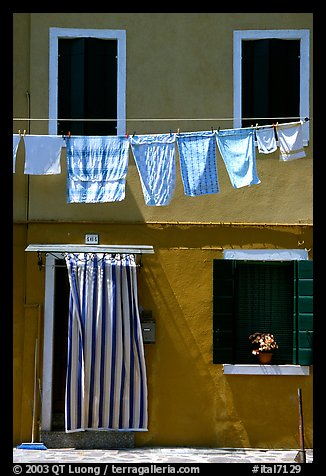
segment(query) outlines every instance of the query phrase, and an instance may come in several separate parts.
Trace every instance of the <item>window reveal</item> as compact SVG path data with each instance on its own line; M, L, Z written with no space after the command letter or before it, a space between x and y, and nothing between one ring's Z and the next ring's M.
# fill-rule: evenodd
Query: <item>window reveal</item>
M60 38L58 45L58 115L60 119L113 119L109 121L58 121L58 134L70 132L75 135L117 135L117 40L110 40L94 38L79 38L67 39Z
M242 42L242 118L253 118L247 120L243 119L243 126L246 127L257 123L262 126L266 121L258 119L266 117L278 123L298 120L300 116L300 40L287 40L274 38L245 41ZM289 119L282 120L283 116Z

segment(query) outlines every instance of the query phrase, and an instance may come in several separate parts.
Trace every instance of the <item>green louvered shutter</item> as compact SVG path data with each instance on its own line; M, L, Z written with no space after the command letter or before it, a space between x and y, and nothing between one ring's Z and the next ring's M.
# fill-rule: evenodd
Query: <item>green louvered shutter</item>
M229 260L217 259L213 261L213 363L234 363L234 351L233 347L234 343L234 282L235 260Z
M256 331L273 333L279 347L275 352L273 358L273 364L286 364L292 362L293 322L292 318L293 310L293 261L256 261L236 261L235 295L236 309L236 333L234 337L236 346L235 358L238 364L244 363L253 364L257 363L257 357L252 355L248 336Z
M295 274L295 279L294 284L295 288L294 299L294 335L293 358L294 363L301 365L311 365L313 362L313 261L309 260L296 261Z

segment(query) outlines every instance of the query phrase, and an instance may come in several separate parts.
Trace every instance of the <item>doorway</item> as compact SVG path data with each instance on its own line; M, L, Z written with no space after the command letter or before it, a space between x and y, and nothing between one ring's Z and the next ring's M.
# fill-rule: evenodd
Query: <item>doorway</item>
M68 333L69 294L69 280L66 265L64 259L57 259L55 262L55 284L53 338L53 380L52 403L52 431L59 431L64 430L65 424L65 389L66 379L67 357Z

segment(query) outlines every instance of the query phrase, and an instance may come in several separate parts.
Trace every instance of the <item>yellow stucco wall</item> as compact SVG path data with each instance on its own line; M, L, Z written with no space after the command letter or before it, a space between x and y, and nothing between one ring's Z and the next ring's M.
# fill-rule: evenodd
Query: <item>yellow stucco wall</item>
M241 376L223 375L222 365L212 364L212 259L222 257L222 249L233 247L254 248L312 248L312 227L218 226L147 224L143 225L92 224L88 224L29 224L27 233L24 225L15 225L15 244L18 260L14 265L15 289L19 290L14 305L14 366L15 370L14 429L15 442L28 441L31 425L31 409L34 341L37 334L38 303L42 311L44 303L44 269L39 271L36 253L23 253L25 243L83 243L84 234L90 231L100 234L100 243L125 244L153 244L155 255L143 255L143 264L139 276L139 305L152 310L156 322L156 344L145 344L149 397L149 432L136 434L136 445L172 445L299 448L297 389L302 388L304 412L306 447L312 447L312 376ZM26 349L21 342L29 343ZM24 400L19 399L23 392Z
M15 49L14 76L14 117L27 117L27 89L30 94L30 113L32 118L47 118L49 105L49 27L74 28L122 29L126 31L127 73L126 118L193 118L233 118L233 31L251 29L309 29L312 61L312 13L295 13L284 15L273 13L138 13L77 14L71 13L14 14ZM312 223L312 194L313 120L310 121L310 145L305 148L306 158L286 163L279 161L278 152L267 155L257 153L257 170L261 184L236 190L232 187L221 155L217 151L217 166L221 193L197 197L185 196L177 157L177 181L173 198L168 207L149 207L145 205L138 172L131 152L128 169L125 200L119 203L101 204L66 204L66 170L64 149L61 159L62 174L52 176L23 176L24 150L22 142L17 159L17 171L14 177L14 220L24 220L27 216L34 220L83 220L90 215L92 220L102 220L126 222L169 221L247 222L272 223ZM155 121L127 122L127 131L140 134L175 131L192 131L233 128L233 121ZM48 121L31 121L30 129L31 134L47 134ZM26 121L14 122L14 131L29 129ZM313 77L311 68L311 115L312 119L312 87Z
M299 448L297 388L302 387L306 445L312 448L312 368L310 377L223 376L222 365L212 365L212 262L227 248L308 248L312 260L312 190L313 136L312 83L312 13L245 13L16 13L14 17L14 117L27 117L28 109L26 90L30 93L30 117L48 117L49 60L49 27L124 29L127 34L127 118L204 118L233 116L233 30L258 29L310 29L311 53L310 139L305 158L287 163L279 162L277 152L265 157L257 153L257 170L262 184L237 190L232 188L221 155L216 155L221 193L198 197L185 197L177 160L177 182L173 199L168 207L149 207L145 205L137 169L130 153L125 200L119 203L95 204L66 204L65 150L61 157L62 174L53 176L24 176L24 144L20 143L13 182L14 255L13 270L14 301L13 318L14 343L13 352L14 444L30 440L33 387L33 359L35 336L40 337L39 373L42 360L42 324L44 308L44 271L38 270L36 253L24 253L28 243L84 243L84 233L100 233L100 244L149 244L154 246L155 255L144 255L139 281L140 305L153 311L157 328L157 342L145 346L149 391L149 432L136 434L136 445L248 446L278 448ZM232 128L232 121L189 121L127 122L127 129L138 134L174 131L209 130L213 127ZM14 121L13 132L25 129L33 134L47 134L47 122L34 122Z

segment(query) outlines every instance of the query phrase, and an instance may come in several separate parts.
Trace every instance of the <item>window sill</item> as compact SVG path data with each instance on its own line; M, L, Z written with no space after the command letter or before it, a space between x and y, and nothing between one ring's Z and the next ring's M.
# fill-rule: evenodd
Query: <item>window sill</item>
M266 364L268 365L250 364L223 364L223 373L230 375L287 375L308 376L310 372L309 366L295 365L274 365Z

